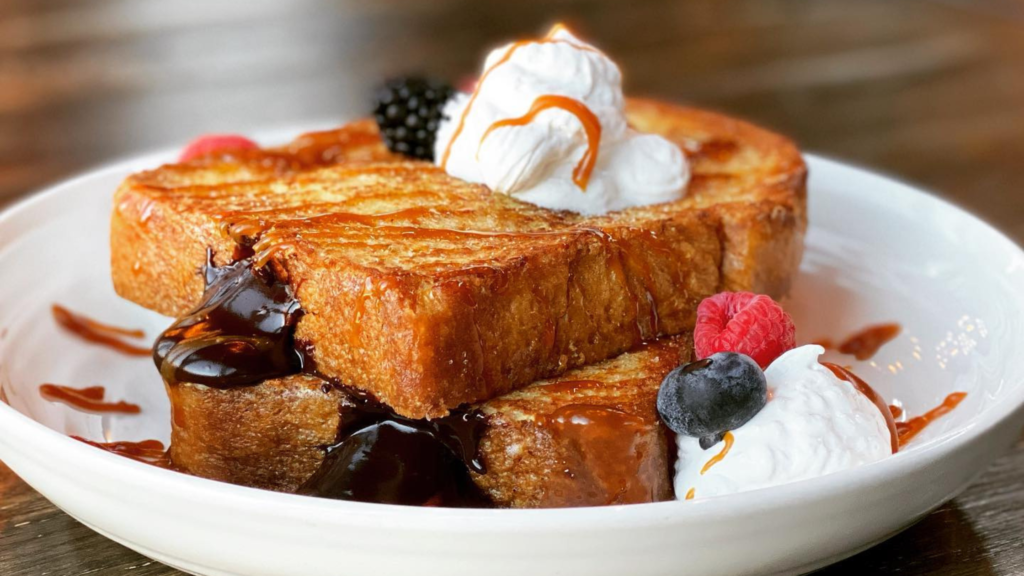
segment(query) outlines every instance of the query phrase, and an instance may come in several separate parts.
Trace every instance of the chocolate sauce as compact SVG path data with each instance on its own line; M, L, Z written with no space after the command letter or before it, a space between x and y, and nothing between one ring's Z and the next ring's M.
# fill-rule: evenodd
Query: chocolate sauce
M490 503L472 481L469 472L485 473L485 467L478 457L478 443L484 427L484 416L477 410L457 409L444 418L429 420L414 420L400 416L362 392L339 386L348 396L342 403L338 436L335 444L326 448L327 454L320 468L297 492L301 494L328 498L378 503L456 507L487 507Z
M478 442L483 430L484 418L480 411L456 410L442 419L414 420L400 416L366 393L337 383L324 385L327 391L336 386L346 394L340 408L340 421L336 443L324 448L327 454L319 470L299 490L300 494L377 503L487 507L487 500L471 481L470 472L484 473L484 467L478 456ZM328 379L317 373L310 345L294 340L294 328L303 313L288 284L279 280L268 268L253 269L251 257L217 269L208 253L205 294L196 309L172 325L159 338L152 354L158 367L171 388L181 381L223 389L257 384L265 380L305 372Z
M302 360L294 345L294 328L302 312L287 283L279 281L269 269L254 270L248 258L220 268L214 266L209 252L205 274L207 287L201 302L193 311L178 320L159 337L153 351L154 360L167 383L190 382L223 389L257 384L265 380L298 373L302 367Z

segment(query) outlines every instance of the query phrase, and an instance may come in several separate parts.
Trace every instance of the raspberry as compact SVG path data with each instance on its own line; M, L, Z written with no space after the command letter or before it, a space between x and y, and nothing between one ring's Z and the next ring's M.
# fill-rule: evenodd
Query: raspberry
M723 292L703 300L698 307L696 325L694 331L694 348L698 358L705 358L717 352L728 351L741 353L751 357L763 369L783 353L795 347L795 326L790 316L768 296L744 292Z
M469 94L472 94L476 89L479 77L475 75L467 75L460 78L457 83L457 89L461 92Z
M258 144L251 140L239 135L204 135L194 140L184 148L179 157L179 162L184 162L192 159L196 157L220 151L227 150L253 149L258 148Z

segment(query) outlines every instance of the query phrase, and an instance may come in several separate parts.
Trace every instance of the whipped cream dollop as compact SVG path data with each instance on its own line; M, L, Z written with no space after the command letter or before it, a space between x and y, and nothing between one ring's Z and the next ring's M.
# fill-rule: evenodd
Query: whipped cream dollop
M558 25L545 39L517 42L490 52L474 94L458 94L443 108L446 119L439 127L435 154L438 164L455 177L487 185L494 190L543 207L592 215L636 206L667 202L683 197L689 177L689 165L679 147L658 135L638 133L626 124L620 70L607 56Z
M829 474L883 459L892 453L891 436L885 419L877 406L851 384L839 378L817 360L825 349L817 345L805 345L789 351L772 362L765 372L769 391L769 400L763 409L744 425L733 431L731 445L722 457L708 467L708 462L725 450L727 442L723 441L707 450L701 449L697 438L678 436L679 459L676 466L675 487L677 498L701 498L757 489Z

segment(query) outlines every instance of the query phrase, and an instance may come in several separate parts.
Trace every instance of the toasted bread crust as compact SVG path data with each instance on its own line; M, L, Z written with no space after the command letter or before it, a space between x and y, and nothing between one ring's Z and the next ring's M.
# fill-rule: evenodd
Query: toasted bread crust
M487 418L480 444L480 456L487 469L487 474L473 474L473 480L498 506L523 508L584 506L653 502L672 498L670 446L664 428L660 425L655 406L659 383L670 370L691 357L689 337L668 338L596 365L568 372L561 378L537 383L479 406ZM336 441L340 405L346 397L320 379L309 376L289 376L246 388L222 390L184 383L169 387L173 413L171 459L184 472L212 479L291 493L311 476L324 459L324 447Z
M317 378L309 376L291 376L286 378L269 380L252 387L222 390L186 383L167 386L172 408L172 431L170 456L176 467L192 474L226 482L266 489L291 492L314 473L324 457L323 447L334 443L339 425L339 405L346 400L344 395Z
M400 413L413 418L441 416L457 405L489 399L575 367L612 357L647 340L691 329L699 300L725 288L783 295L799 262L806 223L804 165L796 148L782 137L721 115L646 101L630 101L629 120L641 130L664 134L688 151L694 174L686 197L677 202L631 209L594 218L543 210L450 177L429 164L398 161L384 150L372 124L365 121L298 141L280 150L239 153L227 158L209 157L132 176L117 191L112 226L112 263L115 288L124 297L167 315L179 315L196 303L203 289L200 271L209 247L219 265L232 260L236 242L223 233L222 224L240 240L255 222L264 258L289 280L305 312L295 337L311 345L320 372L372 393Z

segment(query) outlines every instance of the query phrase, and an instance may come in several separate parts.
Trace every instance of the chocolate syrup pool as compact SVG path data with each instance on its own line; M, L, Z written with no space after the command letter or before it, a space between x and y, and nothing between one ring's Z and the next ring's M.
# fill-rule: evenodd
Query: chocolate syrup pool
M161 374L168 383L187 382L223 389L260 383L264 380L299 373L302 368L302 359L294 345L294 328L303 313L288 284L277 280L269 270L254 271L248 259L220 268L212 266L212 257L208 256L206 271L206 290L200 303L194 310L178 320L159 337L154 347L154 358Z
M325 394L333 386L345 393L340 405L339 430L334 444L323 447L326 456L320 468L297 492L313 496L378 503L464 507L484 507L490 504L470 478L470 472L486 472L477 455L485 417L476 410L457 409L443 419L415 420L402 417L368 395L336 382L325 386ZM152 355L167 385L200 384L219 389L256 385L264 381L305 372L319 376L308 352L299 353L294 337L295 327L303 313L288 284L278 280L269 268L254 269L250 258L217 269L208 253L205 293L198 307L174 323L158 339Z

